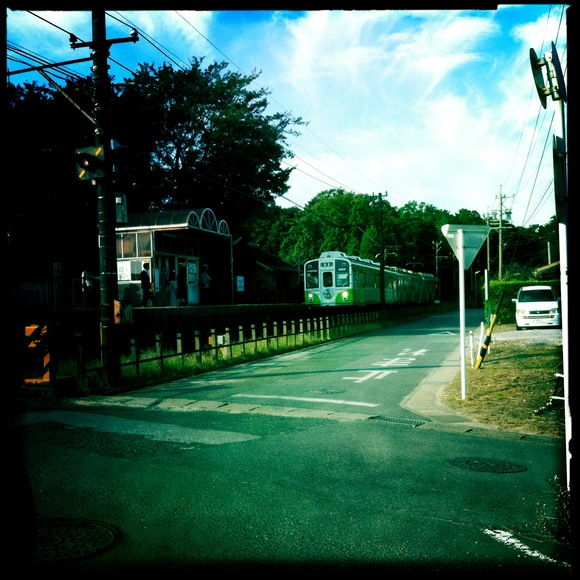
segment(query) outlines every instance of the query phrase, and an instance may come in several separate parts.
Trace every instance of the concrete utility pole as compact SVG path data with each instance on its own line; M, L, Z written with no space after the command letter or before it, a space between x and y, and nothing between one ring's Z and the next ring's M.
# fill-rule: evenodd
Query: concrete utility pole
M93 74L95 86L95 105L94 109L95 127L95 145L104 147L105 177L97 182L98 202L98 226L101 293L101 307L100 326L102 363L106 371L108 384L113 383L118 376L119 370L116 349L114 345L113 332L114 326L114 301L118 294L116 255L115 221L116 212L112 186L112 180L110 110L110 85L107 60L109 55L109 47L106 42L105 11L92 11L93 37Z
M487 224L491 226L493 230L498 230L498 280L503 280L503 230L505 229L504 220L504 214L509 221L511 218L511 211L507 210L504 210L504 200L507 196L503 195L500 186L499 203L499 210L493 212L493 223L489 215L487 219ZM488 259L488 271L490 270L489 243L489 239L487 243L488 253L487 257Z
M440 290L439 271L439 251L441 247L442 241L432 241L432 246L435 250L435 273L437 288L436 299L436 303L440 303L441 294Z
M378 218L379 228L380 252L380 268L381 272L380 279L380 303L381 307L385 307L385 256L383 231L382 208L382 195L380 191L378 195L379 205L379 214Z
M568 297L568 254L567 250L568 242L567 228L568 218L568 177L566 125L565 104L567 100L567 93L562 70L554 43L552 42L550 51L545 52L544 58L539 58L532 47L529 52L531 68L538 95L543 108L546 109L547 99L549 95L557 106L559 130L560 135L553 135L553 160L555 201L556 213L559 225L560 271L562 331L563 347L563 368L566 446L567 478L567 487L569 491L571 487L572 421L569 397L569 340Z
M122 42L135 42L139 39L135 32L129 38L106 40L105 10L93 10L92 15L92 25L93 41L88 43L81 43L71 38L71 47L75 49L88 47L92 49L93 64L92 69L95 88L94 117L95 127L95 146L102 149L104 168L103 176L96 179L98 202L98 233L99 255L100 297L100 331L101 361L107 384L113 384L120 374L120 356L114 338L115 310L115 301L118 294L115 227L116 223L116 211L115 198L112 186L111 129L110 123L111 93L108 60L110 44Z

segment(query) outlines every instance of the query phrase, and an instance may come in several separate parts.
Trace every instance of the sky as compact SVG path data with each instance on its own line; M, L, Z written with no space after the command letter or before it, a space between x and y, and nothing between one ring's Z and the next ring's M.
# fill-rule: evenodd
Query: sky
M204 57L204 64L226 61L231 72L259 73L254 87L269 90L267 114L286 112L307 122L297 137L289 136L287 144L295 155L282 166L294 166L289 182L290 190L276 202L282 207L303 207L320 192L335 188L385 199L398 209L410 201L457 213L461 208L497 219L510 219L515 226L545 225L554 215L552 137L567 135L567 103L548 97L545 110L538 96L530 63L530 48L541 59L554 48L567 83L567 53L566 5L514 4L491 10L428 9L270 11L266 10L210 11L167 10L106 11L107 39L127 38L132 27L139 32L139 42L112 43L109 64L115 83L131 77L141 63L187 68L192 58ZM53 63L91 56L89 48L71 50L69 32L85 42L92 40L91 11L32 12L7 9L7 69L11 83L48 82L37 72L15 73L35 64L29 54ZM83 76L91 75L91 62L67 65L67 70ZM64 78L52 77L63 87Z

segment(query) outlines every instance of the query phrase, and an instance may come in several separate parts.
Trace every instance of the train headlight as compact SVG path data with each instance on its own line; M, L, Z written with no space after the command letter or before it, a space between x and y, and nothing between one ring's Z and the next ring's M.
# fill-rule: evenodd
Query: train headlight
M314 301L314 295L313 293L309 293L307 298L309 303Z
M347 301L349 296L348 291L342 291L341 295L342 299L342 300Z

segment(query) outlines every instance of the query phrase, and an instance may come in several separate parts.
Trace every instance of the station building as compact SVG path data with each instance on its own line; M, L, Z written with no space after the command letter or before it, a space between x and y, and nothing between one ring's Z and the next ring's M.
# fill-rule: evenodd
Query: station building
M218 220L210 207L201 209L140 213L127 215L126 223L116 225L116 238L118 294L121 303L134 306L141 306L142 297L141 284L141 273L145 264L149 264L154 306L192 306L204 304L228 304L233 302L233 253L232 240L228 225L224 220ZM202 274L205 268L210 279L207 289L202 283Z

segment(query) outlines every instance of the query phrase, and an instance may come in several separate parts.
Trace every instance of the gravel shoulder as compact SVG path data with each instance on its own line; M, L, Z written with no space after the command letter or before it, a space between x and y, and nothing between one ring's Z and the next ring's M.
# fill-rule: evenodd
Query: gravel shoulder
M496 342L515 341L532 345L550 344L553 345L563 345L563 340L562 329L548 328L528 329L519 331L515 330L515 325L500 325L492 329L492 343Z

